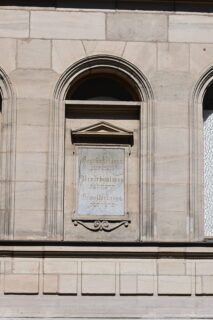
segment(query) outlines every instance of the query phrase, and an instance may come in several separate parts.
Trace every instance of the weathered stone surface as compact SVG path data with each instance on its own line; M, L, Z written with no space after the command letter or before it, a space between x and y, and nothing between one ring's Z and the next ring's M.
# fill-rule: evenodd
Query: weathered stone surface
M4 291L5 293L9 293L18 294L16 293L25 294L37 294L38 292L38 275L17 275L13 274L15 275L7 275L5 276Z
M44 210L45 206L45 188L46 184L43 182L36 182L32 181L30 182L26 182L22 181L24 182L17 182L16 185L16 209L19 210L21 209L26 210L28 209L29 211L38 210Z
M132 42L127 42L123 55L123 56L126 60L131 62L139 68L146 76L151 72L155 72L157 68L157 46L155 43L147 42L134 42L130 41Z
M137 276L135 275L120 275L120 294L123 295L133 294L137 294Z
M25 40L19 40L18 43L17 64L18 68L46 68L44 69L50 68L51 64L51 44L49 40L46 40L29 39Z
M156 274L156 268L155 263L156 262L148 260L150 261L136 262L138 261L130 262L121 262L120 265L120 272L121 274L132 275L151 275Z
M158 70L163 71L183 71L187 72L189 69L189 45L180 43L159 43L158 46Z
M203 276L202 279L202 294L213 295L213 276Z
M48 152L48 137L49 129L48 127L40 126L36 126L25 125L21 126L18 126L17 131L17 151L20 152L33 152L31 153L38 152Z
M45 177L47 168L47 153L43 152L45 153L17 153L16 156L16 171L17 169L16 179L19 181L43 181Z
M211 16L187 15L169 15L169 41L174 42L193 42L198 43L196 42L205 43L203 42L212 43L213 41L213 22Z
M58 275L44 275L43 280L43 293L48 294L56 294L58 291Z
M82 274L99 275L103 274L108 275L114 275L115 273L115 264L114 262L100 261L102 262L97 261L85 262L86 261L82 262Z
M169 157L174 156L184 156L188 155L189 149L188 141L189 137L189 133L188 129L184 128L174 128L162 127L158 127L156 130L156 136L155 140L156 150L156 155L159 156L165 156Z
M189 237L188 219L187 212L183 212L179 211L180 212L171 211L167 212L163 211L164 212L158 212L154 213L156 221L156 238L160 241L166 241L171 242L176 241L180 242L184 241L188 241ZM161 199L166 202L165 203L165 207L168 207L171 203L169 198L169 203L167 203L168 197L167 195L167 198ZM178 201L178 199L171 209L175 210L175 205ZM161 206L163 206L162 203Z
M171 183L156 183L155 188L155 210L163 212L163 211L170 212L170 211L177 212L182 212L186 210L187 210L187 191L188 185L186 184L181 183L178 184L174 182L173 184Z
M54 71L50 70L28 69L17 69L11 74L11 78L16 88L17 96L18 98L43 99L48 99L52 96L56 80L58 76Z
M115 293L115 276L109 275L102 275L100 274L96 275L92 274L94 275L82 275L82 294L97 294L114 295Z
M29 12L24 10L2 10L1 8L0 13L0 37L23 38L25 38L29 36Z
M160 14L127 13L108 13L107 16L107 39L110 40L148 41L167 41L167 19L166 15Z
M58 39L105 39L105 14L97 12L61 12L49 11L45 12L37 11L31 11L31 36L35 38Z
M190 44L190 71L193 72L194 72L200 75L203 74L212 66L213 62L213 44L201 43L203 44Z
M160 101L161 103L165 102L166 103L174 103L174 100L177 104L182 103L188 103L189 95L189 90L194 84L194 78L190 73L173 71L167 72L160 71L155 73L151 73L149 80L152 85L153 90L155 95L155 100Z
M48 259L46 259L44 265L44 273L51 274L76 274L77 272L77 262L73 261L60 261Z
M156 157L155 160L155 179L156 183L174 183L174 182L179 184L182 183L188 183L189 158L185 156L176 157L170 156L172 157Z
M187 276L159 276L158 283L158 293L161 294L171 295L173 294L186 295L190 295L191 293L191 277Z
M186 266L184 261L182 260L168 259L160 259L158 262L158 274L161 275L185 275L186 273Z
M33 260L35 261L30 261L26 260L20 261L15 260L14 262L13 260L13 266L12 266L14 275L15 274L38 274L39 272L39 261Z
M74 63L78 61L80 59L84 58L86 55L84 48L84 47L81 41L73 40L53 40L52 43L52 62L53 68L56 72L61 73L63 72Z
M59 294L77 294L77 276L75 275L60 275L59 280L59 288L58 290Z
M17 114L17 125L41 126L49 126L50 121L49 117L50 109L50 101L47 99L37 99L27 98L29 99L23 98L25 99L18 99L17 102L18 113Z
M182 128L188 128L189 115L188 112L188 101L183 102L179 101L176 100L178 99L174 99L174 101L165 101L163 98L163 101L156 101L155 108L155 116L156 126L158 127L173 128L171 127Z
M0 49L1 47L0 54L0 67L2 67L6 72L10 72L16 68L16 40L14 39L9 39L3 38L1 39L0 40Z
M14 227L14 237L19 240L36 240L46 239L45 228L45 214L44 210L42 211L37 210L33 211L32 209L25 210L21 209L23 210L16 210L15 216ZM33 206L36 207L36 203L33 203Z
M153 295L154 289L154 277L152 276L138 276L138 280L137 291L138 294L147 295Z
M203 276L208 276L212 275L213 277L213 262L211 261L197 261L196 264L196 275L198 276L202 275Z
M106 54L114 55L120 57L118 56L122 56L124 48L125 48L125 42L117 41L83 41L83 44L87 55Z

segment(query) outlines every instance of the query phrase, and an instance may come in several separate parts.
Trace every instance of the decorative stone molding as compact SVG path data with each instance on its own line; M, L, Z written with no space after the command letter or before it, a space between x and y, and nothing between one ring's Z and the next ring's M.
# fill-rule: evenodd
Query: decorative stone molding
M85 76L90 73L99 70L120 76L130 83L136 90L141 101L140 114L141 124L141 128L148 128L140 132L141 144L140 146L141 152L146 157L141 157L140 166L140 185L143 185L144 180L146 187L140 188L140 212L144 216L140 218L140 228L141 240L147 241L153 239L153 222L154 220L152 211L153 197L151 188L152 184L153 167L152 163L153 145L153 94L149 83L145 76L133 65L127 61L118 57L108 55L99 55L85 58L74 64L65 71L60 78L57 84L54 92L50 129L49 173L48 180L47 215L47 219L46 226L48 239L63 240L63 203L64 157L64 125L66 96L71 84L75 82L80 77Z
M122 226L128 227L130 220L107 220L89 220L85 221L80 219L72 219L73 222L75 226L81 225L85 227L87 229L91 231L104 231L109 232L114 230Z
M0 94L2 98L2 122L0 136L0 180L1 184L0 197L0 238L4 239L4 240L13 238L13 230L14 208L15 197L14 192L15 182L14 184L15 168L15 149L16 121L16 103L15 94L12 87L11 83L8 77L4 71L0 67Z

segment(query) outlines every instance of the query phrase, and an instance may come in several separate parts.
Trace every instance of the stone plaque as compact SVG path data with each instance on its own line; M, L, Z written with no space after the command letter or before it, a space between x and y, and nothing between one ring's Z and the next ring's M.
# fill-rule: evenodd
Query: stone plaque
M125 214L125 192L124 188L125 184L125 148L88 147L79 147L78 152L78 157L77 180L78 185L77 196L77 215L97 216L99 215L106 216L108 215L113 216L120 216Z

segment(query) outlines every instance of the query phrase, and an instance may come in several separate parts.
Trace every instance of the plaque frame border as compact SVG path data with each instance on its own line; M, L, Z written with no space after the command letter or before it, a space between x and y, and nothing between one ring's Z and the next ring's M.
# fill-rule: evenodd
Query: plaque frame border
M110 231L114 230L123 225L126 227L131 223L130 214L128 208L128 158L130 154L130 144L104 144L98 143L94 144L80 143L74 143L74 180L75 182L73 207L71 220L75 226L81 225L91 231ZM120 148L124 150L124 215L79 215L77 207L78 205L78 151L80 147L90 148L116 149Z

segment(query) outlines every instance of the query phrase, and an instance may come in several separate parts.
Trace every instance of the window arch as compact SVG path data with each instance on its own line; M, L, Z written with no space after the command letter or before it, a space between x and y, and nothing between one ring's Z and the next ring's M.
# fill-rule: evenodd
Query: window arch
M213 237L213 82L207 88L204 96L203 103L203 110L204 132L204 233L205 237Z
M209 135L209 130L207 127L208 119L212 120L207 116L211 114L210 109L211 107L213 75L213 67L210 67L199 79L193 90L191 103L189 111L190 139L190 174L189 178L190 202L190 230L191 240L200 241L209 236L205 223L207 217L205 207L208 203L204 201L205 196L204 195L207 190L204 185L207 166L205 167L207 145L205 145L205 136Z
M140 221L140 239L147 240L151 240L153 232L152 227L152 215L151 200L152 194L151 190L152 182L152 161L153 145L152 141L153 131L152 114L153 104L153 96L151 88L147 80L136 67L124 60L113 56L92 56L78 62L66 70L57 83L54 95L51 120L52 120L50 136L51 144L49 163L48 195L47 204L47 231L49 234L49 238L63 239L63 221L64 199L63 178L64 180L64 157L66 149L66 138L64 141L64 135L66 126L65 117L72 119L82 117L82 113L88 117L90 112L95 123L95 129L90 126L86 126L81 130L99 130L101 125L110 127L109 131L123 130L123 135L127 134L127 130L111 123L114 118L118 120L118 113L122 117L128 119L128 117L136 118L140 121L138 141L141 149L140 168L140 212L145 212ZM106 124L96 120L100 118L100 113L103 119L111 120ZM99 85L99 90L90 89ZM145 128L142 133L141 128Z
M13 230L14 208L14 198L15 156L15 138L16 116L15 95L10 81L8 77L4 71L0 67L0 122L1 120L0 129L0 175L0 182L1 180L0 189L0 239L13 239Z

